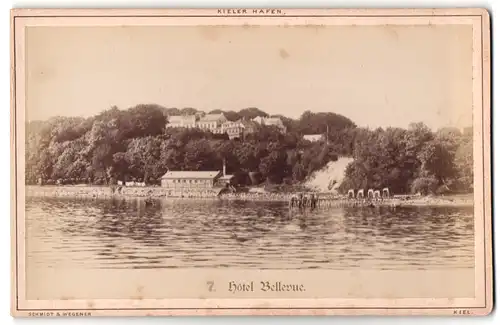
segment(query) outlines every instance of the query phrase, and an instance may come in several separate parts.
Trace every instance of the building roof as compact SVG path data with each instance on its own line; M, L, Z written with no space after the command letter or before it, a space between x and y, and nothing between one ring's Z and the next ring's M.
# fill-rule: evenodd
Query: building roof
M162 179L212 179L219 175L221 171L168 171L164 176L163 174Z
M273 117L265 120L265 124L269 126L276 126L280 128L284 128L284 125L282 121L279 117Z
M251 121L245 120L239 120L240 123L246 128L254 127L258 125L258 123L252 120Z
M194 115L185 116L181 115L175 115L173 116L169 116L168 120L170 124L171 123L180 123L184 121L190 122L194 122L196 118Z
M226 127L233 127L237 126L241 127L245 127L245 126L242 122L238 120L239 121L227 121L223 123L223 126Z
M223 113L219 113L221 114L207 114L201 117L200 116L200 121L204 122L217 121L223 119L221 120L225 120L226 119Z
M233 175L223 175L225 176L221 176L220 179L225 180L229 180L233 178L235 176Z

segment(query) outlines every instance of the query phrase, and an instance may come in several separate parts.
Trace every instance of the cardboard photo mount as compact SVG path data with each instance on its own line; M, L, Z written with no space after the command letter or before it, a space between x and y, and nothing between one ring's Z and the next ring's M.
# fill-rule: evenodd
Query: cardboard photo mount
M211 315L438 315L477 316L489 314L493 309L491 165L491 97L490 18L487 10L478 8L446 9L334 9L223 8L219 9L12 9L11 17L11 88L12 224L12 299L11 314L16 317ZM286 270L272 271L195 269L160 271L143 275L154 281L150 285L159 288L154 295L148 286L133 281L140 281L142 270L135 271L136 275L118 273L82 272L77 283L68 275L51 271L43 275L33 271L26 261L25 184L25 125L28 99L31 89L27 86L30 72L25 65L31 44L27 36L28 30L41 28L128 28L132 36L134 28L164 27L169 28L198 27L205 36L217 45L217 36L210 30L202 31L208 26L241 28L242 33L252 26L290 28L290 37L294 37L293 29L310 28L378 27L396 35L395 26L436 28L465 25L471 28L472 39L463 36L463 41L472 43L472 99L474 143L474 295L465 297L455 296L418 297L419 278L405 277L398 273L382 275L378 272L367 270L347 270L343 273L324 270ZM306 287L309 294L292 294L275 289L272 294L232 295L228 293L231 283L252 283L256 286L269 282L277 287L287 284ZM380 282L380 296L360 297L364 283ZM408 297L385 290L383 284L400 279L401 291L408 290ZM450 274L449 287L461 282L460 275ZM136 292L122 293L114 289L126 284ZM435 276L434 287L441 286L446 275ZM95 287L97 296L86 296L86 286ZM355 282L343 288L339 287L345 279ZM283 49L279 53L284 59L292 54ZM58 297L51 299L40 297L51 292ZM296 42L308 47L306 39L297 38ZM346 292L346 296L339 297L339 292ZM215 282L218 291L212 289ZM75 286L67 289L70 282Z

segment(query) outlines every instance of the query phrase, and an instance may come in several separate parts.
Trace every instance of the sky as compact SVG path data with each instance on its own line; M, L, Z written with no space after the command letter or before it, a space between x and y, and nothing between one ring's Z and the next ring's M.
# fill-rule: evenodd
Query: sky
M52 116L92 116L115 105L124 110L138 104L154 103L167 107L192 107L207 111L216 109L237 110L248 107L257 107L269 113L297 118L306 110L317 112L332 112L346 116L362 127L407 127L409 123L422 121L434 129L447 126L466 127L472 124L472 27L467 25L394 26L328 26L306 27L264 26L203 26L47 27L29 27L26 36L27 91L26 116L27 120L46 119Z

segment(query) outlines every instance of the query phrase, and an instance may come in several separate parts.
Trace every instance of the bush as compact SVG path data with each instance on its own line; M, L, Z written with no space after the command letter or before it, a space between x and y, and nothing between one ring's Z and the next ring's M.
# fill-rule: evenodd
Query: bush
M234 178L233 181L235 185L243 186L247 186L252 184L251 180L247 172L238 171L233 174Z
M442 195L451 193L451 192L450 188L446 185L442 184L444 185L439 186L436 191L436 194Z
M98 178L95 179L94 182L95 185L106 185L106 179L98 177Z
M262 174L259 172L250 172L249 175L250 180L252 185L258 185L262 183L263 179Z
M438 188L438 182L436 178L434 177L421 177L414 180L411 186L411 191L413 194L420 193L423 195L435 194Z

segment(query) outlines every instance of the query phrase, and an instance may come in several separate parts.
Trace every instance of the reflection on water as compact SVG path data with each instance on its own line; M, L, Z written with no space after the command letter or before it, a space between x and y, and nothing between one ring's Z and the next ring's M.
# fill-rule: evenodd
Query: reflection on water
M473 208L430 207L418 207L336 208L302 212L289 210L285 204L276 202L158 201L150 207L140 200L86 200L54 198L28 198L26 204L27 244L27 263L31 266L94 268L161 268L216 267L275 269L347 269L352 268L385 269L469 268L474 266Z

